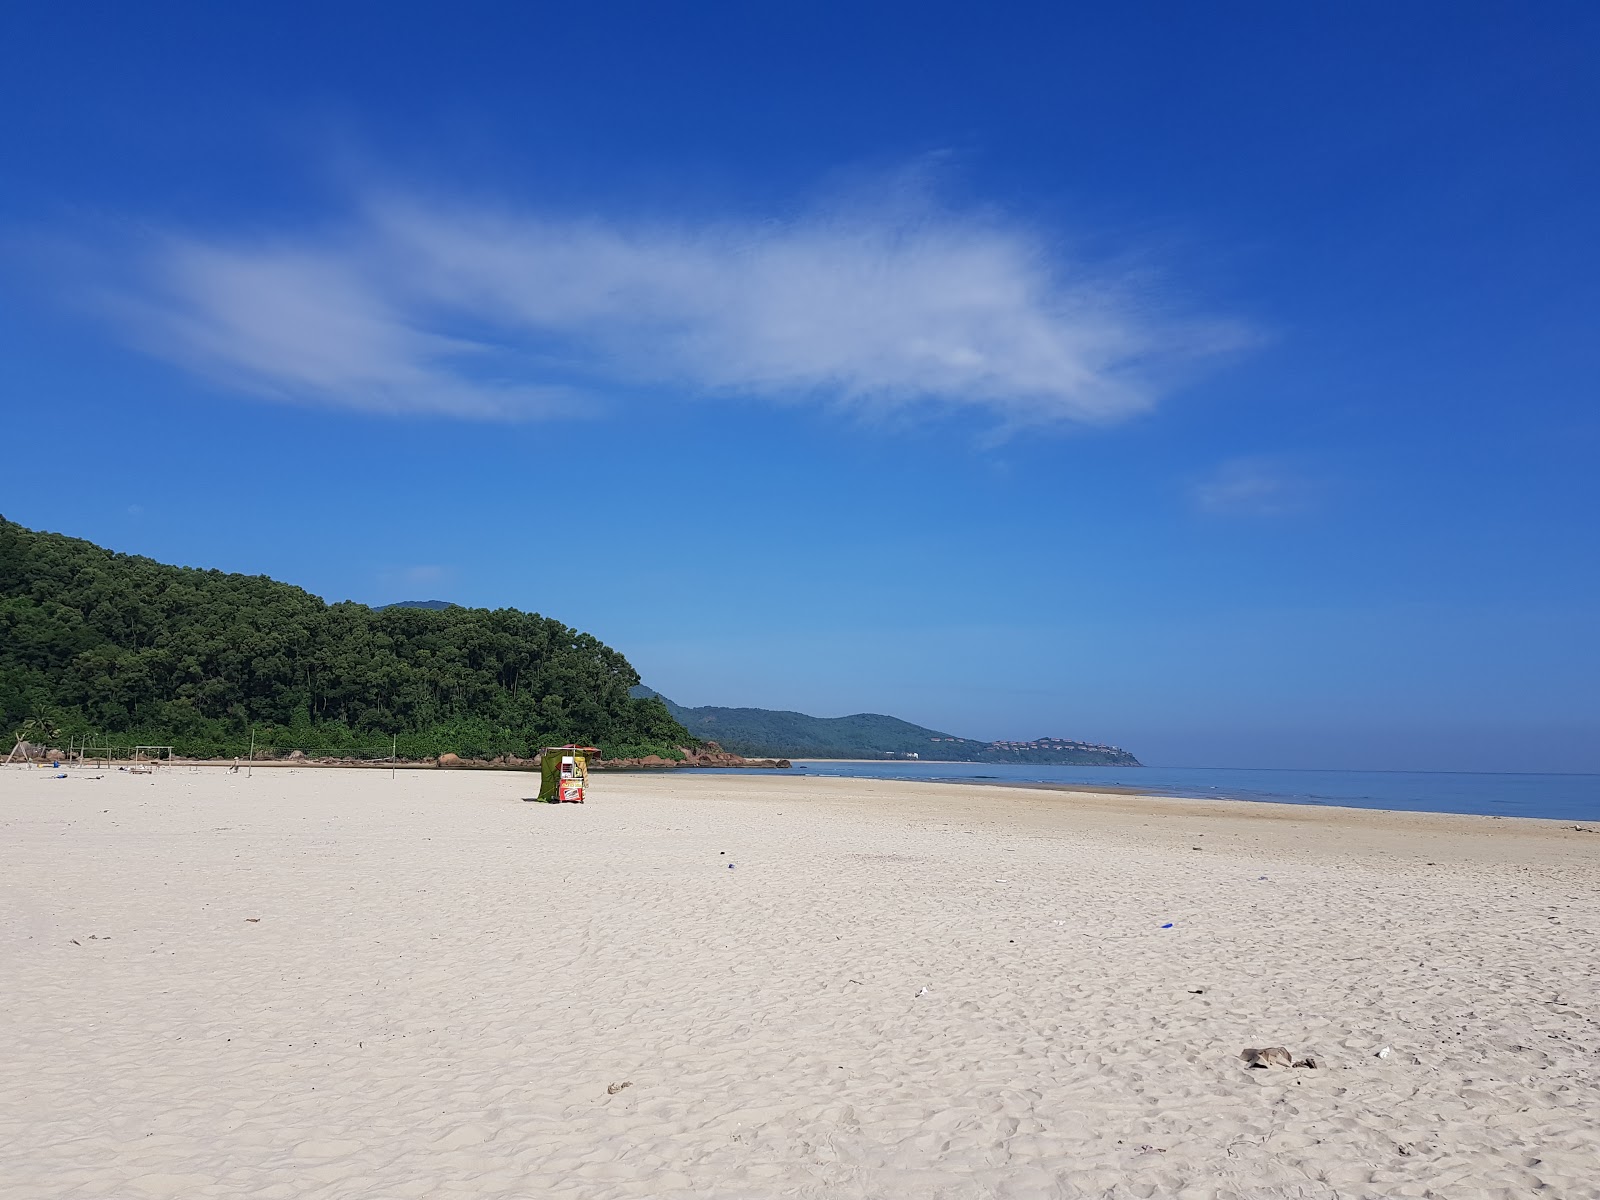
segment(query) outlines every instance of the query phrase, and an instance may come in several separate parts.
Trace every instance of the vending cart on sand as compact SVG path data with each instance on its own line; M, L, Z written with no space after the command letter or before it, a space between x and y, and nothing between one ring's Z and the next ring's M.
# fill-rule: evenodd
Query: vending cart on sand
M541 752L541 769L542 779L538 800L549 803L583 803L587 777L587 755L600 753L596 747L568 745L557 747L546 747Z

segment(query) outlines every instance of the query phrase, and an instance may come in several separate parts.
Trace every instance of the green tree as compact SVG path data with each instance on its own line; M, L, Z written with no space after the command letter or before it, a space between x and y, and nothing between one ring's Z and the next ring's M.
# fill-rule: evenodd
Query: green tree
M73 734L172 745L182 754L238 754L255 728L262 744L387 750L393 737L407 754L470 753L530 755L545 743L576 742L599 745L606 753L666 753L694 741L659 701L630 699L638 674L619 652L553 619L513 609L374 609L351 602L327 603L301 589L261 577L169 566L54 534L35 532L0 517L0 719L12 725L52 713L56 739Z

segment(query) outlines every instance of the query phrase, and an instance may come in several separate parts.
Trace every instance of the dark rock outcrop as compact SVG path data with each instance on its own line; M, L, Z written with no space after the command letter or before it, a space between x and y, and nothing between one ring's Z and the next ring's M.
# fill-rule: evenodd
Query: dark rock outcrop
M700 746L680 748L684 759L677 761L653 754L638 758L606 759L594 761L592 767L599 770L657 769L679 767L700 768L774 769L791 767L788 759L750 759L726 751L715 742L707 742Z

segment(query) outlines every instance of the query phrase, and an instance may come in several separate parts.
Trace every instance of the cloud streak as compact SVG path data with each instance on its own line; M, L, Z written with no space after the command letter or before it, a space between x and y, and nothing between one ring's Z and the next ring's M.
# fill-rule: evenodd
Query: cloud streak
M1204 513L1220 516L1271 517L1284 516L1305 511L1312 506L1317 490L1313 482L1292 470L1281 460L1269 457L1243 457L1222 462L1209 477L1192 485L1190 496L1194 507Z
M706 395L767 402L821 401L877 415L917 407L982 409L1007 426L1111 423L1150 409L1170 383L1205 358L1249 340L1237 323L1172 317L1134 274L1068 263L1037 231L985 217L864 205L777 222L628 223L429 203L392 194L372 199L338 229L265 238L165 235L136 256L104 308L137 347L231 388L277 399L394 414L430 413L472 418L521 418L589 411L619 391Z

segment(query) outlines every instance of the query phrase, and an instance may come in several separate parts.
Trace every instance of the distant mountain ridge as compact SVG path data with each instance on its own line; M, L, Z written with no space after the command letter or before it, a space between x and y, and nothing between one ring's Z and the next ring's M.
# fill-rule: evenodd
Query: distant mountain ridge
M453 602L438 600L407 600L378 607L383 608L408 608L435 611L441 611L459 607Z
M865 713L833 718L820 718L793 711L708 706L692 708L679 705L642 684L629 693L636 698L657 697L693 736L720 744L725 750L753 757L822 758L912 758L937 761L996 762L1078 765L1141 765L1133 755L1122 748L1050 737L1026 741L983 741L958 737L883 714Z

